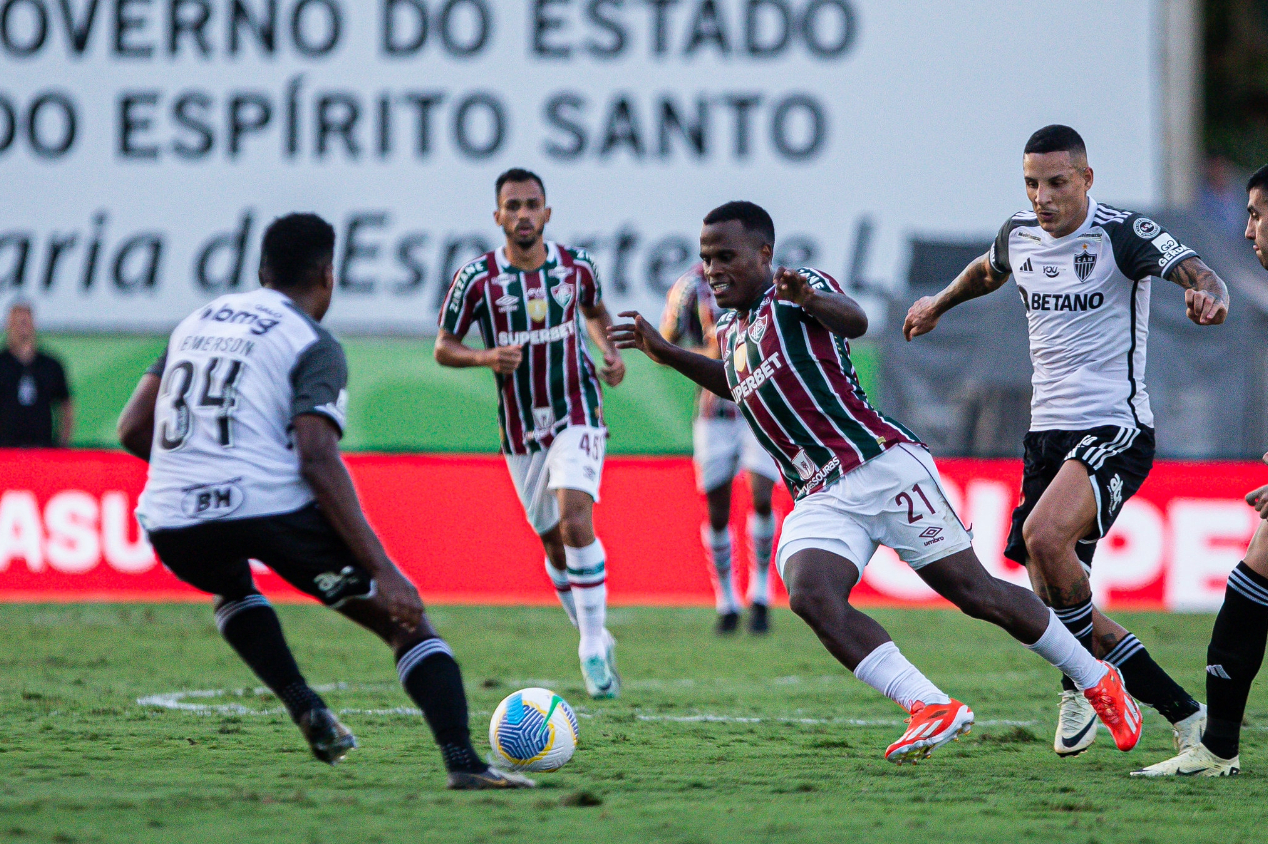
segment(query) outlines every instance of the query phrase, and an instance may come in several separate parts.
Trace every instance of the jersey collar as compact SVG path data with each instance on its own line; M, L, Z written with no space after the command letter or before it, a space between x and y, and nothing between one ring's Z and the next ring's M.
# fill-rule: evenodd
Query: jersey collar
M1054 238L1040 227L1040 233L1045 242L1052 244L1064 244L1087 232L1094 224L1098 204L1089 193L1086 218L1077 229L1062 238Z
M556 265L560 263L558 246L555 242L547 240L544 243L547 253L545 261L541 266L532 270L522 270L510 264L506 251L505 245L498 247L495 251L495 259L499 273L519 274L539 271L550 265Z

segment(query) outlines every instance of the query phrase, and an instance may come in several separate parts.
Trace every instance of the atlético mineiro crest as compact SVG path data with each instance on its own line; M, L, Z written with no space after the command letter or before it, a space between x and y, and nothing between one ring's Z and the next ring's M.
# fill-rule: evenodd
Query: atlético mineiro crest
M1096 265L1098 254L1089 250L1088 244L1082 244L1082 251L1075 256L1073 260L1075 271L1080 281L1086 281Z
M802 448L793 458L792 461L797 471L800 478L804 481L809 480L815 473L816 468L814 464Z
M748 336L755 342L760 342L768 326L768 318L764 313L748 328Z

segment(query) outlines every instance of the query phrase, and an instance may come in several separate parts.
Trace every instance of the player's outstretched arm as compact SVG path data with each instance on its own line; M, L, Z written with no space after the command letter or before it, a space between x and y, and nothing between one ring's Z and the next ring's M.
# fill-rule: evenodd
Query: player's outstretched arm
M305 413L293 417L295 443L300 459L301 474L313 490L322 512L349 547L355 559L371 574L393 620L403 623L413 629L422 619L423 605L416 589L391 561L381 543L365 518L350 476L339 454L337 429L327 417L313 413Z
M147 373L142 376L129 400L122 411L118 420L116 429L118 438L124 449L143 460L149 460L154 428L154 413L161 380L157 375Z
M808 279L797 272L781 267L775 273L774 279L777 298L799 305L803 311L816 319L831 333L850 339L863 336L869 327L866 314L856 301L844 294L816 288L810 284Z
M1167 278L1185 289L1186 314L1190 320L1199 325L1218 325L1224 322L1228 314L1229 296L1227 286L1200 258L1193 256L1182 261L1172 269Z
M499 346L491 349L474 349L467 346L454 334L442 328L439 332L434 349L434 358L442 366L457 368L474 367L487 367L502 375L509 375L518 368L523 358L523 347L516 345Z
M933 330L941 316L960 303L985 295L998 289L1009 278L1007 273L1001 274L992 266L988 255L984 255L965 268L954 281L935 296L923 297L912 305L904 321L903 334L907 341Z
M632 319L632 322L614 324L608 330L608 335L617 349L634 349L642 352L656 363L670 366L702 387L724 398L732 399L727 383L724 364L720 361L681 348L665 340L653 325L635 311L627 311L619 314L622 318Z
M611 316L603 302L599 301L590 307L582 306L581 310L586 320L588 334L601 351L604 365L599 371L600 376L609 386L617 387L625 377L626 369L618 351L608 337L608 331L612 324Z

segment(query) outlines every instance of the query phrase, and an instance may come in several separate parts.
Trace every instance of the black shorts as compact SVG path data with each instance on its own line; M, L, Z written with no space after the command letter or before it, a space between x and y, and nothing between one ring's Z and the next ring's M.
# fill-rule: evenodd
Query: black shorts
M1128 428L1113 426L1103 426L1081 431L1046 430L1029 432L1024 439L1024 464L1021 501L1014 511L1004 556L1023 565L1028 559L1023 537L1024 522L1066 461L1077 460L1087 467L1097 503L1097 525L1076 545L1076 553L1085 567L1090 568L1097 542L1110 529L1124 502L1139 490L1152 466L1155 449L1155 431L1150 427Z
M293 586L332 607L348 599L373 594L374 579L354 558L347 545L314 503L291 513L204 523L183 528L154 531L148 537L160 560L181 580L201 590L233 601L257 592L248 560L260 560Z

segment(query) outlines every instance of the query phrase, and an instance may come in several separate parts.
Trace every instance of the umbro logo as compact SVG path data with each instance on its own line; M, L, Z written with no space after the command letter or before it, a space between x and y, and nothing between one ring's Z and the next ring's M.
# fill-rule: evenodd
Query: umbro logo
M1025 262L1020 269L1021 272L1033 272L1033 268L1031 260L1028 258Z
M930 539L937 536L942 532L942 528L938 527L928 527L919 534L919 538Z

